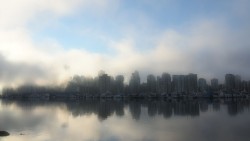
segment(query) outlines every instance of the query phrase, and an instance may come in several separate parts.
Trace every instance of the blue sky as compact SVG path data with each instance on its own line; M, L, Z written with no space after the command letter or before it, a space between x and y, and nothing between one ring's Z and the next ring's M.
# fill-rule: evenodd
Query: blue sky
M168 72L172 74L185 74L191 72L198 73L200 77L204 77L208 80L214 77L218 77L223 82L224 73L229 73L240 74L244 78L249 79L249 61L250 43L248 38L250 34L250 18L248 13L250 13L250 2L246 0L161 0L154 1L150 0L105 0L101 1L95 0L91 1L85 0L56 0L52 1L48 0L41 1L27 0L20 1L16 0L4 0L0 2L0 34L1 46L0 51L1 61L8 69L2 69L2 85L5 85L6 80L13 80L13 82L24 83L20 79L30 82L45 83L47 78L53 78L54 82L60 82L75 74L95 76L99 70L104 70L113 75L119 74L123 74L128 78L135 69L139 70L143 74L154 73L158 75L162 72ZM18 73L9 71L22 66L24 71ZM33 72L34 76L30 79L28 72ZM8 75L18 77L7 77ZM13 85L18 83L7 83ZM54 70L49 72L45 70Z
M154 36L158 36L163 31L167 29L173 29L182 32L189 30L188 26L196 22L203 20L212 20L222 22L233 29L239 29L245 19L237 16L237 8L233 7L235 1L221 0L222 1L205 0L199 1L201 0L161 0L157 1L141 0L133 1L135 0L127 0L125 1L120 1L113 10L105 9L103 13L99 13L90 7L79 9L74 13L60 17L55 20L49 20L45 27L41 27L37 30L37 23L33 26L32 21L29 26L30 30L34 31L34 40L39 41L48 38L52 38L58 41L65 49L76 48L82 48L91 52L106 53L113 52L108 47L107 39L110 40L118 40L128 36L126 32L132 32L136 41L139 49L142 46L148 48L153 48L153 41L149 40Z
M146 0L146 1L139 0L137 1L130 0L126 1L121 1L117 7L118 7L115 11L111 10L111 11L108 10L103 13L95 13L90 9L77 10L77 13L58 18L55 25L51 23L34 33L37 40L43 40L43 38L53 38L62 43L63 47L68 48L74 47L87 49L87 50L95 52L106 52L107 46L101 37L95 34L101 34L115 40L123 38L126 27L141 35L138 36L144 36L150 34L156 35L160 33L164 30L170 28L182 30L185 26L201 19L206 19L227 18L227 14L231 12L229 4L226 3L229 1L213 1L209 0L197 1L199 0L184 1L162 0L154 2ZM234 24L234 22L228 23L229 25ZM31 23L31 30L34 30ZM233 21L234 17L230 17ZM140 45L141 41L138 41ZM52 20L51 22L56 22Z

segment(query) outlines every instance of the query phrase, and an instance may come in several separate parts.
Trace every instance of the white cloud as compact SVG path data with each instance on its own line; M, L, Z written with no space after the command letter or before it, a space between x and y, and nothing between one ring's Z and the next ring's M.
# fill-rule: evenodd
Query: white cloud
M67 0L60 0L52 1L48 0L38 1L28 0L18 1L11 0L1 2L0 7L0 54L3 58L5 66L11 66L12 69L22 65L28 67L17 73L13 73L1 74L5 79L0 80L0 85L14 85L32 81L30 79L34 78L34 82L46 84L47 83L58 83L63 81L74 74L87 75L96 75L99 70L104 70L113 75L121 73L129 78L131 72L137 69L144 75L147 73L152 73L159 74L164 71L174 74L179 73L187 73L191 72L198 73L205 77L209 78L218 76L222 79L224 74L229 72L242 74L244 77L248 78L249 63L248 56L249 49L246 47L250 45L248 38L250 36L248 31L242 29L237 31L231 30L227 23L222 20L214 20L208 19L194 22L185 26L183 31L173 29L166 29L153 35L141 36L150 38L150 42L154 42L154 47L145 49L142 47L138 47L138 42L144 42L136 39L141 35L129 36L129 34L137 33L136 28L131 28L135 31L129 32L125 32L126 36L122 39L116 40L105 37L105 40L110 48L115 53L111 55L109 54L95 53L82 49L64 49L62 44L54 39L47 39L39 42L32 40L33 32L27 27L30 22L40 23L50 18L55 19L72 14L85 8L91 9L97 8L99 12L111 9L116 3L111 0L101 1L85 1L77 0L73 1ZM32 72L33 68L39 68L39 73L34 73L33 77L29 77L28 73ZM7 77L11 80L6 83ZM49 16L41 19L44 15ZM6 73L7 68L4 68Z
M77 14L78 10L88 9L86 8L95 9L101 12L107 10L110 5L113 6L118 3L111 0L98 1L96 0L92 1L84 0L35 0L8 0L0 2L0 49L1 61L5 66L0 74L0 88L4 85L14 85L28 82L34 82L43 84L48 82L52 83L61 81L75 73L81 74L83 67L86 74L92 73L95 70L100 69L99 65L102 60L98 54L92 54L85 51L72 49L68 51L63 49L59 42L53 39L49 39L38 43L32 39L33 34L28 25L32 23L39 24L54 18L55 23L58 18L72 14ZM67 65L69 69L64 69ZM40 73L35 73L38 69ZM35 74L28 74L33 72ZM16 71L12 70L16 68Z
M239 45L237 49L234 46L238 44L233 41L241 39L235 39L231 41L233 32L231 31L220 23L204 21L205 22L199 22L190 27L188 32L183 32L171 29L163 31L163 32L156 41L156 47L144 51L136 50L136 39L127 38L117 41L111 41L110 46L115 52L113 55L109 55L89 52L83 49L64 49L58 42L51 40L39 45L33 43L28 33L23 30L14 30L15 36L10 36L14 33L9 32L0 38L6 40L0 44L11 48L1 48L1 52L8 61L12 62L16 62L43 67L47 71L45 76L49 76L50 78L42 76L37 78L44 77L48 81L38 81L41 82L61 82L75 74L95 76L99 70L104 70L113 75L120 73L124 74L128 79L131 72L137 69L145 74L148 73L152 73L159 74L164 71L169 72L172 74L183 74L191 72L202 74L200 76L208 78L217 77L223 79L225 73L231 72L234 73L242 74L247 77L245 70L248 70L247 53L243 54L244 50L244 46L247 42ZM244 60L244 70L238 69L241 66L237 63ZM235 54L240 54L240 58L234 55ZM24 75L19 73L16 75ZM18 36L20 35L27 35L25 36Z

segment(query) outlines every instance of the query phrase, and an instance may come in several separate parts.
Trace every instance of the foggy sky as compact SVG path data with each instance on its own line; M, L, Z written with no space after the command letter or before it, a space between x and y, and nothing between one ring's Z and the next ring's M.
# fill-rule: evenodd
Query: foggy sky
M177 74L198 73L198 77L204 77L208 80L215 77L219 78L221 83L224 81L224 76L227 72L241 75L243 79L249 80L250 61L250 15L250 2L246 0L208 1L199 2L191 0L188 4L182 0L175 1L171 0L153 2L145 0L134 1L110 0L97 1L77 0L56 0L52 2L49 0L38 1L28 0L5 0L0 2L0 86L9 85L17 85L23 83L36 83L40 84L53 83L60 83L66 80L74 74L96 76L99 70L103 70L112 75L123 74L128 79L134 70L140 70L142 78L149 73L153 73L159 75L163 72L167 72L171 74Z

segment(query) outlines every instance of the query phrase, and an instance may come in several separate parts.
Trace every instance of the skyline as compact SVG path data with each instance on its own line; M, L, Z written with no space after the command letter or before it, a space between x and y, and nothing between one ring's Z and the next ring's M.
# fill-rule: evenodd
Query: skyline
M211 79L211 84L208 84L204 78L198 78L197 74L190 73L186 75L171 75L163 72L161 76L156 76L152 74L148 74L146 82L142 82L138 71L133 72L130 78L129 83L124 83L124 75L111 76L102 71L97 75L99 76L93 78L91 77L80 76L76 75L69 80L66 85L51 86L51 85L46 86L42 86L31 84L22 85L17 87L7 87L3 88L0 98L7 99L17 99L22 100L26 99L49 100L72 100L95 99L157 99L174 99L185 98L189 99L204 98L245 98L249 98L250 86L250 81L242 81L240 75L226 74L225 77L225 81L223 84L219 84L216 78Z
M130 1L116 0L91 1L83 0L57 0L52 2L48 0L39 1L27 0L20 1L16 0L0 1L0 88L6 85L19 85L24 83L47 84L59 84L66 81L75 74L81 75L96 76L100 69L114 76L122 72L127 81L134 70L139 70L142 78L146 78L146 74L151 74L159 75L165 71L171 74L187 74L191 72L198 74L208 80L214 78L218 78L222 84L225 73L239 74L244 79L249 80L250 61L250 40L248 39L250 34L250 18L248 13L250 13L250 2L246 0L226 0L218 1L212 0L199 1L193 0L189 1L179 0L162 0L155 2L147 0Z
M212 78L208 80L199 76L199 74L190 73L186 74L170 74L166 72L162 72L161 75L149 74L144 78L141 77L140 73L136 70L130 75L129 80L125 81L124 76L120 74L113 76L103 71L99 71L98 75L93 77L89 76L81 75L75 75L71 77L68 81L63 84L57 85L38 85L30 83L20 85L17 87L4 87L3 91L10 89L16 89L22 88L26 89L25 87L29 88L30 87L44 88L48 88L52 90L54 89L59 91L64 89L66 91L73 89L73 91L77 91L78 87L92 87L98 91L100 90L103 94L108 91L113 90L114 87L117 90L122 89L126 87L132 90L133 88L136 92L138 87L143 88L146 84L150 92L151 90L156 91L165 91L169 93L179 91L201 91L201 92L210 90L214 91L225 90L231 93L233 90L245 92L250 90L250 80L245 80L239 75L231 74L229 73L224 75L224 79L222 83L218 78Z

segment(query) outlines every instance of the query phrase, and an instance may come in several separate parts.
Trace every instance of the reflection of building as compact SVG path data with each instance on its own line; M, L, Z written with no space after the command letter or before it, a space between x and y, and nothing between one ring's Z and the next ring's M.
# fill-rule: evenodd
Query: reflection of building
M133 118L133 119L138 120L140 119L141 111L141 103L136 101L131 101L129 104L129 109Z
M205 91L207 88L207 84L205 79L204 78L200 78L198 81L199 92L200 91Z
M183 103L185 102L174 102L173 105L173 109L174 115L178 115L183 116L188 115L195 116L199 116L200 112L199 106L200 108L198 101L194 101L196 100L192 101Z
M151 117L153 117L157 115L157 111L159 110L157 110L159 107L156 101L152 101L148 103L148 115Z
M203 101L202 101L199 103L200 111L205 112L209 111L208 110L209 104L208 106L208 102L209 101L205 100Z
M220 109L220 101L219 100L217 101L214 100L212 104L213 106L213 110L215 111L219 111Z
M157 110L159 115L160 114L162 113L165 119L166 118L170 118L172 116L173 112L172 108L174 107L172 107L173 103L167 102L160 102L160 104L158 104L159 109L158 107Z
M211 88L214 90L218 90L219 86L218 81L218 79L214 78L211 80Z

